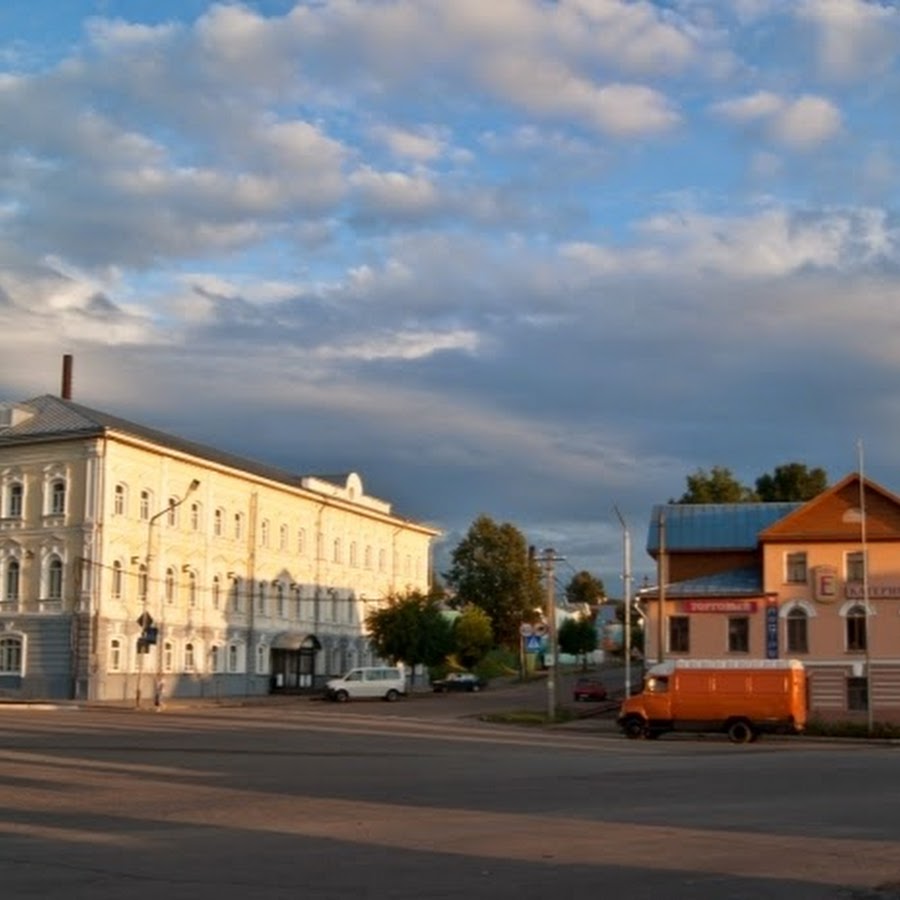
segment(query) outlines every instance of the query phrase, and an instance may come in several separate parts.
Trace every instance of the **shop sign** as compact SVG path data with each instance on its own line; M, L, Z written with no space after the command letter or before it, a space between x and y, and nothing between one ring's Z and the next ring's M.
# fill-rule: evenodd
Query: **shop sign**
M689 613L727 613L731 614L742 613L756 613L758 604L756 600L688 600L683 602L683 610Z
M834 566L817 566L813 568L813 594L815 602L824 603L830 603L836 600L838 593L838 584L837 571Z
M896 599L900 598L900 584L896 583L872 583L871 580L868 586L868 595L869 599ZM845 589L845 594L848 599L864 599L864 592L862 583L856 582L846 584Z
M778 607L776 602L770 600L767 603L765 612L766 630L766 659L778 659Z

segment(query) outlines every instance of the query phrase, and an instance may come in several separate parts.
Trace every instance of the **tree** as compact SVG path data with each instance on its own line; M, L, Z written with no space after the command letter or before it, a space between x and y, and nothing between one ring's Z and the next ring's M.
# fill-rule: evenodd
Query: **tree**
M424 594L418 591L412 591L405 595L394 595L388 598L387 606L372 610L366 617L366 623L372 644L380 656L393 662L402 662L413 669L418 665L432 666L442 662L453 646L452 625L442 611L437 596Z
M748 502L756 499L752 490L737 481L729 468L715 465L709 472L699 468L693 475L686 476L687 490L677 502L681 504L720 503L735 503Z
M557 642L560 652L581 657L583 670L587 668L587 654L593 652L597 646L597 632L593 621L589 618L568 618L560 625L557 635Z
M470 669L477 665L486 655L493 645L493 631L490 618L481 608L473 605L467 605L461 611L452 628L455 651L459 661L466 669Z
M566 602L571 605L585 604L594 605L603 601L607 595L602 580L585 570L576 573L571 579L565 589Z
M756 481L756 493L761 501L808 501L828 488L827 472L819 467L810 469L803 463L793 462L775 467L774 473L761 475Z
M525 538L517 528L509 523L498 524L483 514L474 521L466 535L453 551L451 568L444 578L455 591L454 606L461 607L471 604L480 607L490 618L497 642L508 647L517 647L520 623L532 621L543 600L539 568L529 554Z

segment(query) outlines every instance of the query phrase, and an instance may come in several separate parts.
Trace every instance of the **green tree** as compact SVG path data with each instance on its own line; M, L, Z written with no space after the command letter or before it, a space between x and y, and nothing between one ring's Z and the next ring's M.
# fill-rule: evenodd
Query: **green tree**
M606 596L604 585L601 579L584 570L575 573L565 588L566 601L571 605L585 604L594 605L603 601Z
M753 491L739 482L727 467L715 466L708 472L700 468L692 475L686 476L687 490L677 502L681 504L722 503L737 503L753 501L756 497Z
M404 595L394 595L388 598L387 605L371 611L366 617L366 625L370 633L370 639L379 656L394 662L401 662L414 669L418 665L432 666L442 662L453 647L452 625L442 611L438 598L418 591L412 591Z
M587 655L595 650L597 646L597 635L594 623L591 618L568 618L560 625L557 635L557 641L560 652L582 658L582 669L587 669Z
M453 637L455 652L460 663L467 669L471 669L479 663L493 647L493 631L490 617L479 607L470 604L464 607L453 624Z
M827 471L818 467L810 469L803 463L793 462L776 467L773 473L761 475L755 482L757 495L761 501L808 501L828 488Z
M446 581L455 591L454 605L461 607L471 604L479 607L490 617L496 641L505 647L517 647L519 638L519 627L523 621L532 621L543 599L539 567L530 557L524 535L510 523L498 524L484 514L474 521L466 535L453 551L450 571L445 574Z

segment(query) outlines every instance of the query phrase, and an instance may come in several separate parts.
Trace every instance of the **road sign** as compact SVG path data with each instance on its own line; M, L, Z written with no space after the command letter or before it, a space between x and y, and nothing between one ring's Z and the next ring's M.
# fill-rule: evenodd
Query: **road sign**
M543 647L543 639L538 635L533 634L526 637L525 642L525 646L526 652L540 652Z
M548 632L547 624L543 623L539 623L535 625L533 630L535 635L542 636L546 635Z
M527 638L533 634L533 628L531 624L527 623L520 624L520 636Z

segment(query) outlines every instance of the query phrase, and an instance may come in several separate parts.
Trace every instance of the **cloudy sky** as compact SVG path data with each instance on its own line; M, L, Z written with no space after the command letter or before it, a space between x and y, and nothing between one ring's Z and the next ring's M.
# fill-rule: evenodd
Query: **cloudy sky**
M0 398L14 401L59 391L62 354L73 353L76 401L302 473L358 470L368 491L393 502L397 512L444 528L451 547L480 513L520 526L530 542L564 555L563 575L586 567L621 591L621 511L633 532L635 575L653 570L644 552L650 506L682 494L687 474L721 464L746 483L791 460L824 467L834 482L855 468L862 440L867 475L900 492L899 180L900 6L892 0L309 0L257 0L240 4L175 0L5 0L0 7Z

